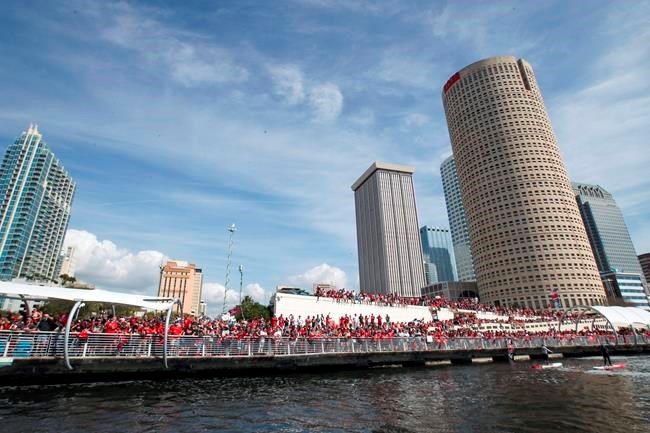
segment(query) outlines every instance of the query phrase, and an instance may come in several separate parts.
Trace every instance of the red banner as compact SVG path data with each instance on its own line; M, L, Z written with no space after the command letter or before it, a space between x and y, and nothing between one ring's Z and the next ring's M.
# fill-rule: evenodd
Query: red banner
M444 93L446 94L450 87L458 81L460 80L460 74L457 72L449 78L449 79L445 84L443 88Z

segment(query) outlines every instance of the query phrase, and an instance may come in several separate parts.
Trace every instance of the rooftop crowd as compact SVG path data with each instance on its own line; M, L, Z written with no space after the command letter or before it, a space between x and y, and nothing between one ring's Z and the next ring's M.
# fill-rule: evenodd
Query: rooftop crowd
M562 312L549 307L540 311L523 307L503 307L479 303L477 298L463 298L453 301L439 296L435 297L426 296L416 297L402 297L392 294L380 294L349 291L345 289L324 289L316 287L314 295L318 298L331 298L338 302L348 302L362 304L372 304L382 306L424 306L437 309L442 308L447 308L455 310L465 310L474 312L491 313L500 316L516 317L520 320L531 320L540 321L555 320Z

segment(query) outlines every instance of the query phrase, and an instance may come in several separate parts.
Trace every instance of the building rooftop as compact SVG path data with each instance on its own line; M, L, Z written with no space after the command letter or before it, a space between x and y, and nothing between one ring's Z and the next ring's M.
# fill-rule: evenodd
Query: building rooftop
M588 197L606 199L612 199L612 196L609 192L599 185L593 184L589 184L572 182L572 186L576 195L580 195L584 197Z
M375 161L357 180L351 187L353 191L356 191L375 171L380 170L398 172L410 174L414 173L415 169L412 167L398 164Z

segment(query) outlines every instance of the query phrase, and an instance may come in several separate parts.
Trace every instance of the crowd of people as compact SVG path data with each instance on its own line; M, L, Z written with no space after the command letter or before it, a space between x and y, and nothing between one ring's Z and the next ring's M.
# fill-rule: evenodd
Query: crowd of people
M306 316L274 316L269 319L259 318L248 320L197 318L191 316L179 317L171 322L167 333L172 336L213 336L226 340L258 339L262 338L315 339L324 338L383 339L424 336L440 341L460 337L495 339L500 338L531 338L536 337L553 338L557 337L566 338L612 334L609 330L584 328L578 332L559 330L553 326L537 331L528 330L515 320L507 322L508 326L483 330L480 325L486 321L466 312L456 314L452 320L413 320L409 322L393 322L388 315L347 315L334 319L328 315ZM103 313L75 319L70 330L85 339L91 334L118 334L162 337L166 331L163 317L150 314L140 316L116 317L108 313ZM62 330L67 320L66 313L52 316L33 309L30 315L0 316L0 330L33 332Z
M521 307L505 307L478 303L478 298L463 298L453 301L439 296L403 297L392 294L380 294L360 292L354 292L344 289L324 289L317 285L314 294L318 299L323 298L333 299L337 302L347 302L383 306L425 306L435 309L446 308L454 310L469 311L477 313L491 313L497 316L494 320L499 321L511 319L521 321L547 321L557 319L563 312L549 307L538 311L531 308Z
M355 292L344 289L327 289L317 286L314 292L314 296L334 299L338 302L349 302L361 304L370 304L384 306L402 306L415 305L426 306L427 302L426 298L408 297L403 297L392 294L379 294L360 292Z

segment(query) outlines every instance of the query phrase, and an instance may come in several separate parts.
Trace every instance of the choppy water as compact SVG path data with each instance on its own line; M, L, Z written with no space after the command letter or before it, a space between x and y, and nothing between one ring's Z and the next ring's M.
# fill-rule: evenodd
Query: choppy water
M650 432L650 357L614 358L628 363L628 369L614 373L600 372L590 369L601 361L597 358L564 360L565 367L557 370L534 371L528 363L470 366L382 369L316 374L295 374L266 377L195 379L154 382L150 381L104 384L0 388L0 431L10 433L30 432L83 433L114 432L302 432L523 432Z

